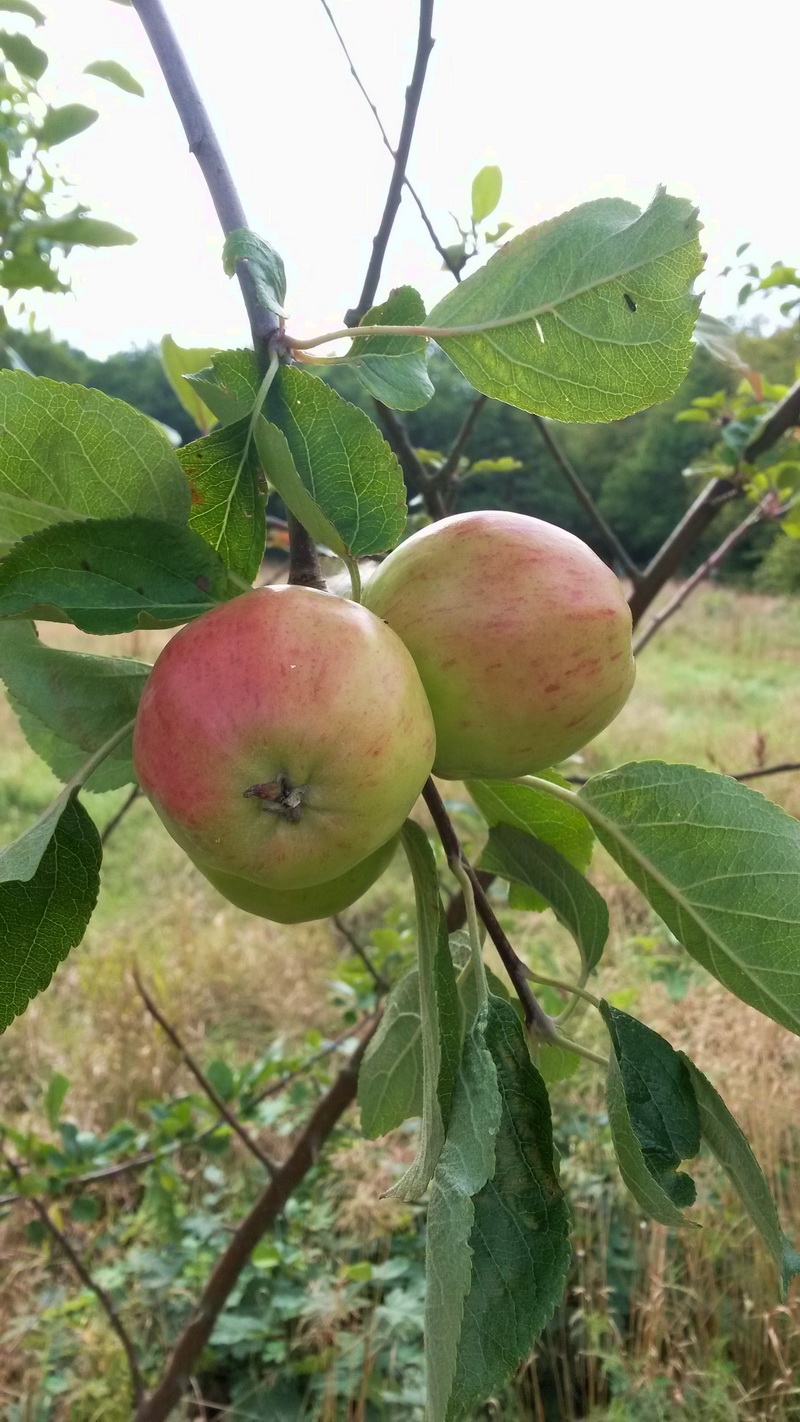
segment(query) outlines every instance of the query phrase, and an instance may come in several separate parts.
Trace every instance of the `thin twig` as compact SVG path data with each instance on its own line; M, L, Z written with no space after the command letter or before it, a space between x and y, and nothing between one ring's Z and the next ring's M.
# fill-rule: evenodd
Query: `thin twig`
M138 783L132 789L121 807L110 819L100 835L101 844L104 848L109 839L141 793Z
M135 1405L144 1397L144 1385L136 1353L131 1339L110 1296L94 1278L73 1247L66 1235L59 1229L51 1218L46 1205L42 1199L35 1195L25 1197L37 1213L44 1227L58 1246L85 1287L95 1295L124 1350L129 1368L132 1395ZM20 1186L24 1180L23 1174L0 1140L0 1151L9 1171Z
M534 413L531 418L548 450L563 476L605 540L609 549L616 558L627 575L635 585L640 581L642 574L603 515L572 464L561 448L545 420Z
M394 160L397 161L397 153L392 146L378 110L365 87L358 72L333 14L326 0L320 0L347 61L351 74L371 111L379 129L383 143ZM416 204L423 222L435 248L446 266L458 283L461 279L460 270L453 262L446 249L441 243L423 204L406 173L403 174L403 182Z
M431 31L434 0L420 0L418 35L415 60L411 81L406 91L404 114L394 160L394 165L380 224L373 242L373 249L360 297L356 306L347 313L344 321L348 327L357 326L364 314L374 303L386 250L400 203L403 185L429 58L434 43Z
M790 773L800 771L800 762L785 762L763 767L758 767L735 773L722 771L721 774L736 781L743 782L780 773ZM574 775L569 775L564 777L570 784L581 786L586 785L591 777Z
M738 781L743 782L762 777L780 773L787 773L800 771L800 762L786 762L764 767L758 767L742 772L732 774L728 773L730 777Z
M766 500L762 500L727 536L711 554L680 587L664 606L656 613L633 645L634 656L639 654L664 624L673 616L700 584L708 578L752 528L767 516L768 505Z
M213 1103L219 1114L239 1137L247 1149L264 1167L273 1178L277 1175L278 1167L267 1155L220 1096L182 1041L177 1031L162 1014L142 981L138 968L134 966L133 975L136 988L147 1010L179 1052L186 1065L204 1092Z
M139 1405L135 1422L163 1422L180 1400L226 1302L253 1250L285 1205L294 1190L316 1161L323 1145L355 1097L360 1061L377 1024L371 1024L357 1049L319 1102L289 1156L236 1229L226 1249L219 1258L203 1291L194 1314L178 1339L161 1380L153 1393Z
M412 489L420 493L430 516L435 520L446 516L447 510L441 493L416 454L405 426L394 410L375 399L374 406L385 435L401 466L405 477Z
M787 392L769 414L763 419L745 450L744 459L749 463L754 462L758 457L776 444L783 434L800 422L800 379Z
M389 991L390 983L373 964L369 955L357 937L338 914L332 916L331 920L340 934L344 938L351 950L360 960L371 977L378 993L384 995Z
M526 966L516 953L493 912L477 874L470 864L464 853L443 801L433 781L430 777L423 788L423 796L440 838L448 861L461 863L469 876L474 892L477 911L495 945L525 1012L526 1025L545 1040L550 1040L555 1030L551 1019L540 1006L530 987Z
M447 496L461 457L474 429L476 423L487 402L487 396L478 393L473 399L468 409L461 426L454 439L445 461L436 476L435 482L442 492L445 503L451 503Z

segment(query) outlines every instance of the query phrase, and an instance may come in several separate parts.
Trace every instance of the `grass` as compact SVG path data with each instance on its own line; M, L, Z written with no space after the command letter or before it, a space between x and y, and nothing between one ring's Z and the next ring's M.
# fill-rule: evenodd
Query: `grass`
M569 1295L539 1350L539 1374L525 1374L517 1396L493 1416L542 1422L591 1416L597 1422L654 1422L682 1415L697 1422L787 1422L800 1416L800 1295L778 1302L773 1267L714 1168L705 1160L697 1171L701 1228L674 1233L641 1220L611 1168L599 1075L587 1068L553 1089L560 1144L576 1218L576 1268ZM136 960L166 1012L201 1059L250 1060L276 1035L299 1041L312 1026L336 1030L341 1020L331 1005L330 980L337 975L341 946L328 923L284 928L240 914L216 895L166 835L148 804L138 801L107 847L100 902L86 939L27 1013L5 1033L0 1071L0 1120L40 1122L42 1088L54 1070L71 1078L70 1112L84 1128L105 1129L149 1098L177 1092L187 1080L173 1050L151 1024L131 986L130 967ZM642 653L633 697L619 718L585 753L581 769L591 773L628 760L659 758L729 771L800 757L800 602L710 588L703 589ZM708 1071L743 1125L774 1188L786 1230L800 1241L800 1041L726 994L684 955L613 863L598 851L591 876L610 902L612 933L596 989L649 1022ZM31 823L57 784L29 751L5 702L0 707L0 735L4 749L0 824L6 843ZM499 903L504 922L531 963L558 977L574 971L574 944L549 915L513 915ZM351 1204L358 1212L360 1237L387 1230L381 1146L363 1145L353 1154ZM14 1265L19 1239L13 1222L0 1231L0 1257L8 1268L0 1303L0 1337L27 1308L47 1273L43 1264ZM361 924L377 923L386 906L411 903L401 864L350 915ZM24 1368L37 1369L0 1340L0 1396L21 1395ZM758 788L800 816L799 773L758 781ZM140 633L104 641L102 648L153 659L164 634ZM97 649L97 642L61 626L46 626L45 639L63 646ZM126 796L123 791L86 799L101 828ZM576 1014L570 1028L602 1050L602 1032L586 1014Z

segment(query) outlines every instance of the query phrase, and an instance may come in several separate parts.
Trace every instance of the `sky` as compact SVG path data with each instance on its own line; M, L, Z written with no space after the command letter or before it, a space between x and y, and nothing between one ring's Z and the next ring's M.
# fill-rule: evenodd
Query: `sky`
M780 153L796 127L796 85L772 48L762 64L752 54L763 41L752 13L719 0L675 0L655 7L638 0L574 0L568 5L531 5L528 0L435 0L435 41L408 171L444 244L458 239L451 213L467 218L472 177L487 162L501 165L505 189L496 216L514 223L514 233L592 198L616 195L646 206L659 183L699 206L708 265L698 287L710 314L730 317L744 276L718 277L743 241L753 245L744 260L799 262L798 198ZM221 270L221 235L209 199L134 9L108 0L36 0L49 19L39 32L20 22L52 57L40 88L50 103L80 101L100 110L99 122L56 152L80 202L137 235L136 246L72 253L72 295L32 298L37 323L95 356L143 345L169 332L182 346L246 345L249 334L237 288ZM372 116L354 82L319 0L164 0L233 169L250 225L280 251L287 267L289 330L301 337L336 328L359 295L392 166ZM392 137L396 137L414 54L417 18L416 0L329 0L360 73ZM389 246L379 297L404 282L417 286L429 308L451 285L410 198L405 199ZM81 71L96 58L121 61L146 88L144 101ZM776 0L769 10L770 35L795 33L797 0Z

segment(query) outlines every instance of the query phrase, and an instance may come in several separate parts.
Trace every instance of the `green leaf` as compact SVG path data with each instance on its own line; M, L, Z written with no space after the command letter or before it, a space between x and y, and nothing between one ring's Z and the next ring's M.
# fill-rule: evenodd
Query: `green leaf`
M62 219L48 219L28 224L26 228L26 236L39 237L66 247L81 245L97 248L133 244L138 240L134 235L112 223L78 214Z
M350 557L360 557L390 549L398 542L404 530L407 511L404 482L397 459L366 413L347 402L318 378L295 367L282 366L267 396L265 415L283 432L301 481L328 521L335 527Z
M679 1056L685 1064L693 1086L698 1108L702 1137L734 1186L747 1212L777 1264L781 1282L781 1293L784 1298L791 1279L800 1272L800 1254L792 1248L781 1229L774 1200L768 1184L742 1130L709 1080L682 1051Z
M0 1032L24 1011L30 1000L50 983L56 968L82 939L98 896L101 853L100 840L96 828L76 797L78 791L68 787L31 830L0 855Z
M477 333L435 338L473 386L482 393L543 416L570 421L610 421L669 398L687 371L698 304L691 287L702 266L696 215L688 200L670 197L661 188L644 214L630 202L599 198L511 239L485 266L453 289L429 314L426 325L431 329L502 323Z
M537 891L554 911L558 919L574 937L586 972L590 971L599 963L608 936L609 926L608 910L605 901L584 876L554 847L514 827L502 824L492 828L481 858L481 867Z
M400 832L414 880L417 926L423 1068L422 1123L416 1157L409 1168L388 1194L407 1201L418 1199L427 1188L433 1175L446 1135L455 1080L461 1053L461 1013L441 902L434 854L426 835L415 822L408 819Z
M57 1128L64 1100L71 1084L69 1079L60 1072L56 1072L50 1077L44 1099L44 1108L48 1123L53 1131Z
M33 20L38 27L45 23L45 17L40 10L27 0L0 0L0 12L11 12L25 15Z
M216 421L216 416L204 403L195 389L185 376L199 372L209 365L216 352L214 348L181 348L170 335L165 335L161 342L161 359L166 376L183 407L195 422L203 435L208 433Z
M593 830L581 811L531 787L500 781L471 781L466 788L489 825L508 824L552 846L583 874L590 864L594 840ZM549 904L542 896L526 891L526 909L543 911ZM568 784L554 772L543 772L537 777L568 788Z
M473 1198L474 1220L468 1242L472 1256L470 1289L465 1300L454 1378L446 1415L449 1422L459 1422L508 1378L527 1355L561 1298L571 1257L568 1208L557 1175L548 1095L540 1075L530 1060L522 1026L512 1006L490 997L486 1041L495 1064L502 1105L500 1125L495 1141L495 1168L492 1177ZM429 1422L440 1422L440 1418L433 1413Z
M489 165L482 168L473 180L472 187L472 201L471 216L473 224L477 225L486 219L497 208L502 192L502 174L500 168L495 165Z
M227 276L233 276L239 261L245 262L251 272L260 304L279 316L285 315L283 304L286 293L286 276L282 258L265 240L249 229L238 229L227 235L223 249L223 266Z
M406 1120L422 1114L422 1060L420 1014L419 969L414 965L396 982L387 998L381 1022L367 1049L359 1072L358 1093L362 1130L367 1139L374 1139L398 1127Z
M763 795L727 777L688 766L651 761L626 765L590 780L577 795L603 844L690 954L736 996L800 1035L800 958L796 950L800 928L800 824Z
M249 420L245 419L220 429L179 449L178 457L190 482L192 493L192 508L189 523L219 555L226 567L247 582L252 582L259 571L266 543L266 511L267 489L254 442L248 442Z
M32 623L21 620L0 621L0 676L32 747L63 781L71 779L89 756L107 742L118 728L135 718L141 693L151 668L146 664L119 657L105 657L55 649L41 642ZM88 788L102 792L136 781L131 756L131 737L116 747L88 779Z
M22 75L35 80L40 79L47 68L49 62L47 54L33 43L24 34L0 31L0 50Z
M120 633L138 628L178 625L206 611L230 595L226 567L197 533L190 529L141 517L56 524L24 539L0 562L0 617L35 617L46 620L71 622L85 632L100 634Z
M307 491L294 462L286 437L276 425L259 417L254 430L254 438L260 461L269 485L275 489L288 509L306 529L314 541L321 543L340 556L344 556L347 550L335 527L329 521Z
M102 79L131 94L144 97L144 88L130 73L123 65L113 60L101 60L93 62L86 66L83 72Z
M212 1086L223 1101L227 1102L231 1100L235 1092L235 1080L230 1066L224 1060L216 1060L211 1062L206 1071L206 1075Z
M616 1055L613 1051L609 1060L606 1082L606 1102L613 1144L622 1179L639 1205L647 1215L665 1225L682 1226L691 1224L661 1186L648 1167L638 1140L631 1123L620 1068Z
M492 245L496 243L510 230L513 224L505 221L499 223L497 227L493 233L486 232L484 235L484 241L488 244Z
M396 337L364 337L354 339L347 358L364 386L373 396L394 409L413 410L425 405L433 396L434 388L428 376L426 362L427 342L424 337L410 336L401 338ZM386 302L370 309L359 323L364 326L387 325L420 325L425 319L425 309L420 295L413 287L405 286L392 291Z
M663 1037L633 1017L603 1002L600 1011L608 1028L619 1066L630 1123L641 1148L644 1161L654 1178L675 1205L682 1209L696 1200L696 1185L689 1175L676 1172L679 1163L696 1157L700 1148L700 1123L697 1105L689 1074L680 1056Z
M0 376L0 552L25 535L65 519L122 517L130 513L184 524L189 516L190 492L181 465L164 436L146 416L101 392L12 371L1 371Z
M472 1253L469 1243L475 1216L474 1198L495 1171L495 1140L500 1124L501 1104L496 1068L485 1042L487 1010L485 1006L466 1038L454 1091L447 1137L431 1183L426 1229L426 1303L424 1332L429 1422L444 1422L455 1375L465 1302L472 1282Z
M97 111L79 103L71 103L57 108L49 107L36 136L40 147L50 148L84 131L94 123L99 116Z
M676 422L683 422L710 423L711 417L707 411L700 409L689 408L678 412L675 416Z
M88 1195L78 1195L71 1201L69 1209L70 1216L76 1221L84 1223L94 1223L99 1219L101 1211L100 1201L95 1197Z
M39 288L44 291L63 294L70 290L69 285L62 282L49 260L49 256L42 253L19 249L11 256L3 260L0 266L0 284L12 294L19 290L26 290Z

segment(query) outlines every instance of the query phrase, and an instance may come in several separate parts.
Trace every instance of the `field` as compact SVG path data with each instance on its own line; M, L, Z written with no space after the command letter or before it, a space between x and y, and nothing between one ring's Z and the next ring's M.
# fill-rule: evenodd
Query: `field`
M143 1103L173 1099L193 1089L176 1051L150 1020L130 981L134 962L189 1048L205 1063L224 1061L236 1070L271 1050L292 1061L342 1030L343 1014L363 990L338 929L327 922L286 929L240 914L217 897L167 837L147 804L137 800L108 841L100 906L87 936L46 992L4 1036L0 1064L0 1119L18 1130L47 1131L43 1091L57 1072L70 1081L64 1114L84 1132L105 1133L121 1120L143 1121ZM579 1074L553 1087L558 1142L576 1219L576 1265L564 1306L540 1345L538 1380L530 1369L487 1417L633 1422L682 1416L693 1422L800 1418L800 1293L781 1305L772 1266L709 1160L697 1169L700 1228L674 1234L641 1219L612 1172L599 1073L585 1064ZM800 602L712 588L703 589L642 653L634 695L622 715L571 770L584 775L634 758L685 761L728 772L800 758ZM614 929L595 990L645 1018L707 1070L740 1120L775 1190L786 1232L800 1241L800 1042L730 997L685 957L634 890L598 851L591 876L608 897ZM314 1276L316 1304L290 1326L286 1364L275 1354L273 1370L283 1385L303 1360L358 1340L357 1380L291 1412L232 1402L221 1414L232 1417L416 1420L420 1399L410 1382L389 1401L375 1384L384 1354L364 1343L365 1330L379 1331L392 1290L364 1307L345 1287L334 1307L326 1277L358 1283L353 1261L390 1258L392 1229L410 1259L421 1223L379 1199L406 1140L366 1146L346 1136L330 1176L320 1176L308 1209L321 1209ZM79 1422L128 1416L117 1346L85 1295L69 1323L68 1300L77 1292L59 1261L21 1232L27 1206L10 1207L0 1233L5 1282L0 1293L0 1404L11 1422ZM26 747L10 709L2 703L0 729L4 750L0 812L6 843L34 819L56 784ZM348 918L349 925L388 964L410 935L409 892L400 861ZM134 1186L104 1205L104 1219L74 1225L82 1246L104 1267L116 1249L158 1239ZM569 974L574 949L550 915L515 915L502 911L515 942L542 972ZM754 782L790 812L800 816L800 772ZM151 660L163 637L144 633L112 640L116 650ZM86 799L101 829L127 799L122 791ZM417 1313L394 1320L413 1373ZM92 640L51 624L42 633L57 645L87 648ZM576 1013L573 1032L600 1049L602 1032ZM262 1123L268 1145L292 1129L291 1115ZM43 1352L57 1350L57 1392L45 1386ZM174 1187L195 1201L199 1172L193 1165ZM252 1191L252 1174L234 1151L229 1171ZM475 823L465 814L460 823L470 847ZM50 1312L43 1328L33 1317L46 1304ZM458 809L459 787L443 786ZM69 1330L80 1334L80 1359Z

